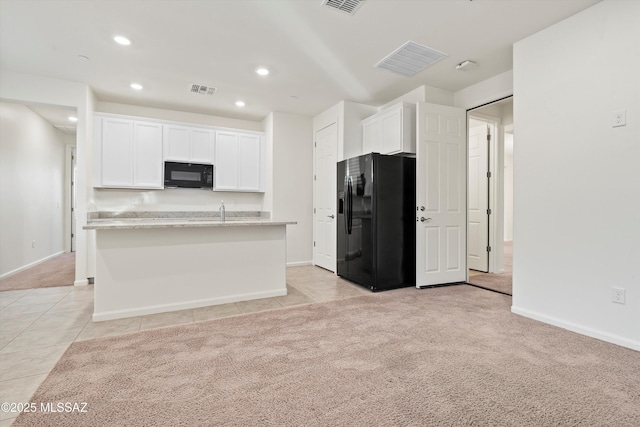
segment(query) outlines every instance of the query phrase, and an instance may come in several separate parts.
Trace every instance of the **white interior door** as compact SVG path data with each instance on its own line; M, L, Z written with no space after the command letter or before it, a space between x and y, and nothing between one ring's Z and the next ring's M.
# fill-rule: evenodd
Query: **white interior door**
M416 219L417 247L416 286L419 287L466 281L466 180L467 170L466 113L463 109L432 104L417 103L417 204Z
M337 123L333 124L317 132L315 136L314 163L315 167L314 184L314 265L336 272L336 198L337 186L336 182L337 168L336 162L337 150Z
M469 128L468 203L468 225L467 229L468 235L468 268L479 271L488 272L489 222L489 145L488 140L490 136L488 124L483 123Z

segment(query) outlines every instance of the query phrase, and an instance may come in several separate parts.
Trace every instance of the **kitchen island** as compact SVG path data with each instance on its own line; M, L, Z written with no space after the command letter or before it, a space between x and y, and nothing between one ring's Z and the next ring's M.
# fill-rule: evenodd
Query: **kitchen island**
M278 221L262 218L229 218L224 222L217 218L185 217L118 218L90 218L85 229L96 231L96 265L93 321L100 321L187 309L269 297L286 295L286 226L296 223L291 221Z

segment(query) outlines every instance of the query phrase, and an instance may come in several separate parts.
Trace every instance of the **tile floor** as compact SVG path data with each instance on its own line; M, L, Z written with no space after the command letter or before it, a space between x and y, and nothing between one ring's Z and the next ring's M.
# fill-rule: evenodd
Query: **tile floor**
M93 308L93 286L79 287L70 286L0 292L0 402L27 402L72 342L145 330L297 305L342 299L371 293L363 288L341 279L331 272L312 266L287 268L288 295L284 296L181 311L94 323L91 319ZM0 411L0 427L9 426L18 414Z

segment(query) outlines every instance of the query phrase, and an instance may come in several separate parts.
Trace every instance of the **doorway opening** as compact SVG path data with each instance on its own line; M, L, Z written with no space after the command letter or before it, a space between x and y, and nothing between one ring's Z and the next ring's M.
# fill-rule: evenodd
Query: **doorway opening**
M467 283L507 295L512 295L513 199L513 97L510 96L467 111L469 160L468 166L467 261L469 270Z
M77 110L73 108L27 102L2 101L2 112L0 120L10 122L11 126L3 127L2 138L3 159L7 166L3 171L4 184L0 190L0 197L10 209L3 210L2 229L12 231L3 234L0 242L11 256L3 263L0 278L0 291L19 290L73 285L75 281L75 255L72 251L71 199L72 177L71 154L77 143L76 123L69 118L77 118ZM20 191L15 192L11 182L20 182Z

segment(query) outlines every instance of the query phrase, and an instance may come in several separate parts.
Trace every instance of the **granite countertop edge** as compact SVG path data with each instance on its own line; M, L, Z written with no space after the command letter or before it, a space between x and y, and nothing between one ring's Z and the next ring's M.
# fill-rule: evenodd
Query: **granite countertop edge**
M210 227L231 227L254 226L267 226L290 225L298 224L296 221L282 221L267 219L243 219L235 218L224 222L219 219L196 219L192 220L178 219L126 219L116 220L112 219L90 220L82 229L89 230L131 229L170 228L187 228Z
M226 213L226 221L221 221L219 212L188 211L176 212L145 212L92 212L88 214L87 225L82 228L88 230L133 229L164 228L227 227L294 225L297 221L274 220L270 218L270 212L238 211L231 211Z

